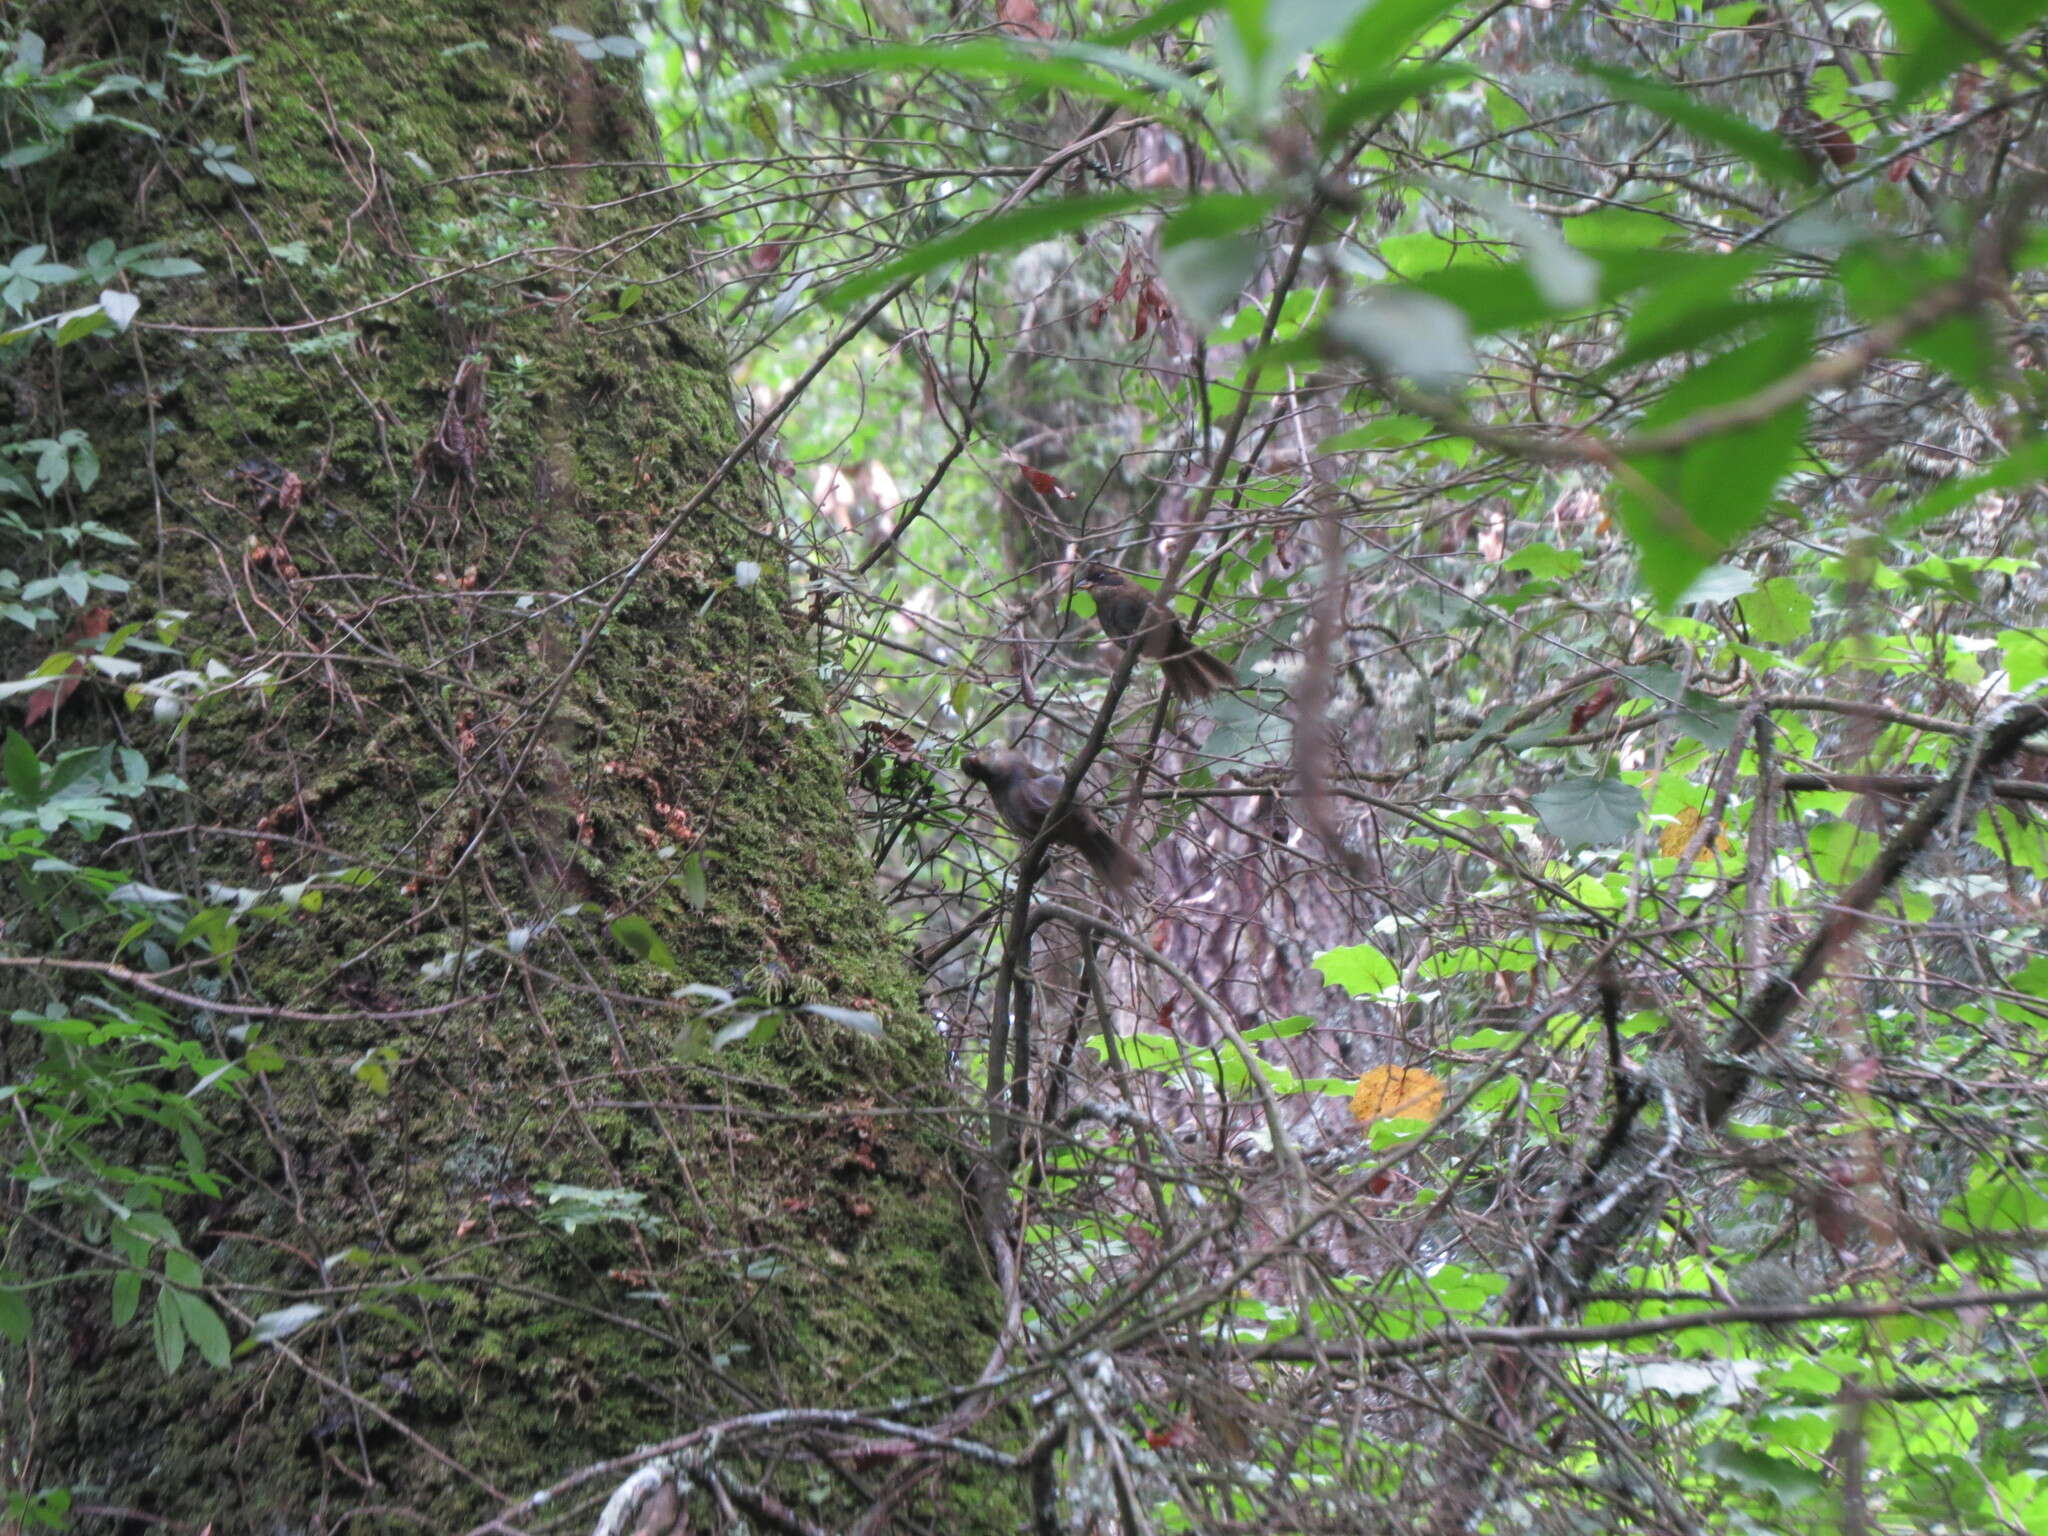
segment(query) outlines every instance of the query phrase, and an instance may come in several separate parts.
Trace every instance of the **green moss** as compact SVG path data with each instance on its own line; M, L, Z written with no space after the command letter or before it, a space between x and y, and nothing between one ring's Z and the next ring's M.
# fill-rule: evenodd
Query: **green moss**
M643 158L650 143L630 66L590 70L544 36L557 8L535 4L363 7L341 17L279 0L225 6L249 65L246 125L238 89L183 90L166 129L178 195L133 196L138 163L107 156L36 167L32 196L67 178L56 242L156 239L206 262L209 278L150 290L150 316L200 327L350 313L355 339L330 356L290 348L308 335L143 336L152 378L182 374L157 466L175 537L161 555L169 603L194 610L190 639L233 659L333 651L333 664L282 663L277 694L194 721L183 742L196 799L166 817L227 828L279 827L272 878L300 879L345 862L386 870L374 887L331 894L319 916L251 932L235 973L246 996L340 1018L273 1023L263 1033L290 1063L221 1128L228 1198L171 1212L216 1281L251 1314L314 1294L335 1311L292 1343L333 1387L260 1349L223 1374L195 1368L146 1393L147 1334L110 1326L102 1281L77 1291L91 1358L59 1305L40 1313L35 1402L0 1407L11 1428L32 1411L44 1471L173 1520L232 1532L305 1527L358 1499L406 1509L426 1530L464 1529L490 1501L419 1446L421 1439L512 1496L667 1433L771 1402L875 1404L973 1378L994 1339L996 1303L956 1197L940 1048L890 941L848 818L839 753L828 733L783 718L824 707L772 577L745 593L728 581L738 558L780 569L746 476L715 496L623 603L515 782L504 777L592 607L544 616L551 594L601 586L692 496L735 439L719 346L697 323L593 330L562 263L526 257L366 310L364 304L519 243L535 219L543 246L613 240L642 210L603 208L647 186L630 170L453 182L456 173ZM683 1061L680 1016L645 1004L679 979L624 961L598 914L632 909L663 933L684 979L724 986L766 967L887 1021L882 1042L796 1015L769 1042ZM108 469L91 514L153 541L156 514L123 347L67 378L63 414L92 431ZM466 355L532 358L530 396L492 396L474 488L414 455L438 431L449 386ZM1016 1488L957 1465L933 1481L923 1520L956 1531L1017 1529ZM132 67L156 68L166 40L153 6L64 5L68 47L107 47L110 12ZM551 1226L539 1184L623 1187L648 1196L649 1226ZM686 813L709 875L701 913L646 839L659 800ZM261 182L239 199L174 153L200 134L238 143L247 125ZM249 885L265 877L249 841L218 839L162 879ZM580 906L526 952L561 982L521 974L503 959L508 930ZM660 248L623 256L611 277L648 280L681 263ZM301 581L244 562L251 541L287 545ZM387 1096L350 1071L379 1047L398 1053ZM470 565L488 591L538 593L532 610L464 594ZM256 479L301 481L299 506L264 505ZM263 253L291 239L310 248L304 267ZM448 973L437 962L480 946L494 951ZM555 207L510 201L545 186Z

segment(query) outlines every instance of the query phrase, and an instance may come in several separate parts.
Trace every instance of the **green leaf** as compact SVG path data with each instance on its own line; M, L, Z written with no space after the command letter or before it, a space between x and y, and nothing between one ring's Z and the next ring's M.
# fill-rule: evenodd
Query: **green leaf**
M112 317L98 304L66 313L59 321L53 337L53 344L62 347L108 328L113 324Z
M1568 847L1612 846L1627 841L1637 830L1645 806L1639 788L1613 776L1562 780L1532 796L1532 803L1547 830Z
M1757 586L1756 578L1749 572L1740 568L1717 564L1709 566L1691 581L1678 600L1678 606L1724 603L1754 592Z
M2048 674L2048 629L2007 629L1999 632L1997 639L2012 690L2019 693Z
M1545 543L1536 543L1518 550L1503 562L1502 569L1512 572L1528 572L1535 580L1556 580L1574 575L1586 564L1584 555L1576 551L1559 550Z
M1780 1506L1791 1507L1825 1495L1827 1486L1821 1476L1795 1460L1777 1457L1724 1439L1707 1444L1700 1453L1701 1466L1756 1494L1768 1495Z
M1473 70L1463 65L1441 63L1384 72L1351 85L1327 107L1319 141L1326 150L1335 146L1352 127L1364 120L1379 117L1432 90L1441 84L1473 78Z
M0 1285L0 1338L18 1346L27 1343L32 1325L32 1315L24 1292L16 1288Z
M1194 104L1203 93L1190 78L1147 59L1118 51L1101 40L1071 42L980 38L947 45L903 44L805 54L791 60L747 70L723 94L741 94L776 81L827 75L837 77L868 72L903 71L922 76L936 70L1117 102L1141 114L1181 116L1171 105L1114 77L1119 76Z
M186 1337L181 1314L170 1287L159 1288L152 1314L152 1339L159 1364L166 1375L174 1374L183 1362L186 1345Z
M1771 495L1797 452L1805 418L1804 400L1777 411L1757 425L1726 431L1704 431L1700 439L1676 451L1630 459L1631 475L1617 477L1615 503L1622 524L1638 550L1643 581L1661 606L1671 607L1703 571L1763 516ZM1674 427L1702 413L1738 403L1803 366L1811 357L1810 329L1804 316L1779 320L1756 339L1708 361L1680 379L1642 419L1642 432Z
M678 970L678 963L665 944L644 917L629 914L610 923L610 933L639 960L650 963L672 974Z
M89 491L97 481L100 471L100 464L96 453L89 444L79 443L73 450L71 460L73 478L81 492Z
M1299 1015L1258 1026L1244 1031L1244 1038L1248 1041L1257 1041L1290 1038L1303 1034L1314 1028L1317 1021L1310 1016Z
M205 1299L196 1293L180 1289L172 1289L186 1333L205 1361L217 1369L225 1368L229 1362L231 1351L229 1336L223 1320Z
M1598 80L1619 99L1657 113L1702 139L1729 149L1776 181L1796 185L1811 184L1817 174L1779 135L1736 117L1702 105L1693 95L1622 69L1586 64L1580 71Z
M836 287L826 301L840 310L849 309L906 278L920 276L957 262L1022 247L1047 238L1096 225L1144 206L1145 198L1135 194L1113 194L1066 199L985 217L939 238L922 243L904 256Z
M202 275L205 269L198 263L187 258L169 257L152 257L127 262L128 269L144 276L163 279Z
M1891 537L1909 533L1991 491L2031 485L2048 475L2048 436L2017 446L2011 453L1981 473L1951 481L1888 520L1885 531Z
M1218 0L1168 0L1162 5L1138 19L1096 36L1092 41L1104 45L1119 45L1151 36L1202 16L1215 8Z
M164 1253L165 1276L176 1286L190 1288L199 1286L203 1280L203 1273L197 1260L187 1251L180 1247L171 1247Z
M1237 300L1257 272L1263 252L1262 242L1252 234L1187 240L1163 247L1158 262L1159 275L1193 331L1205 334L1236 306Z
M1391 960L1372 944L1361 943L1329 950L1315 957L1313 965L1323 978L1324 984L1342 986L1353 996L1379 996L1398 983L1398 971Z
M1814 601L1789 578L1773 577L1763 582L1758 590L1739 599L1739 607L1752 639L1761 644L1789 644L1803 639L1810 630Z
M42 766L35 748L19 731L10 729L0 750L0 769L4 769L4 779L9 789L22 799L33 802L39 798L42 780Z
M1898 90L1896 101L1903 108L1966 63L1992 54L1994 46L2008 42L2048 11L2048 0L1917 0L1879 0L1891 24L1897 49L1888 71Z
M679 871L686 901L693 911L702 911L706 905L708 896L703 854L700 850L693 850L683 860Z
M1375 0L1349 24L1337 46L1331 51L1333 71L1341 78L1356 81L1402 57L1425 30L1454 9L1454 0Z

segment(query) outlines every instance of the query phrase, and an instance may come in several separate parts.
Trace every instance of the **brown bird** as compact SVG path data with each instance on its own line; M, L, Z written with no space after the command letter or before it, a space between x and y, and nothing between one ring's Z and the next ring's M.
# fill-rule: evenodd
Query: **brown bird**
M1160 661L1167 689L1180 700L1201 700L1238 685L1233 668L1209 651L1193 645L1174 610L1122 574L1101 564L1089 564L1077 583L1093 597L1099 622L1106 634L1128 645L1135 639L1142 647L1143 656Z
M988 749L968 755L961 763L963 773L986 786L1002 820L1016 836L1028 842L1036 837L1059 798L1065 777L1063 773L1041 771L1015 749ZM1078 804L1070 805L1056 824L1050 841L1079 849L1102 882L1120 895L1126 894L1143 873L1143 863L1112 836L1092 810Z

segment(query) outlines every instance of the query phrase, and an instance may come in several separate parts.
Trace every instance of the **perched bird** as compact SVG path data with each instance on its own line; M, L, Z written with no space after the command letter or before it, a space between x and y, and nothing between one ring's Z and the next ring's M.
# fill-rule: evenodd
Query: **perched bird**
M1168 690L1182 700L1203 700L1238 684L1233 668L1209 651L1193 645L1173 610L1140 585L1101 563L1088 565L1077 583L1093 597L1099 622L1106 634L1128 645L1134 641L1141 645L1144 657L1159 660Z
M1055 772L1042 772L1017 750L989 749L970 754L960 765L967 776L986 785L1000 817L1015 835L1027 842L1037 836L1061 794L1065 775ZM1092 810L1078 804L1070 805L1056 824L1050 841L1079 849L1101 881L1120 895L1128 892L1144 871L1141 861L1112 836Z

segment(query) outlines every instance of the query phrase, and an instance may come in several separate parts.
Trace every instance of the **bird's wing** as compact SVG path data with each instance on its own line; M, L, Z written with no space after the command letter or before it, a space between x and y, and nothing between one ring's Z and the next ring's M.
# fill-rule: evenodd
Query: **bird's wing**
M1028 812L1034 824L1040 824L1057 802L1066 777L1058 773L1046 773L1021 781L1017 786L1017 803Z

